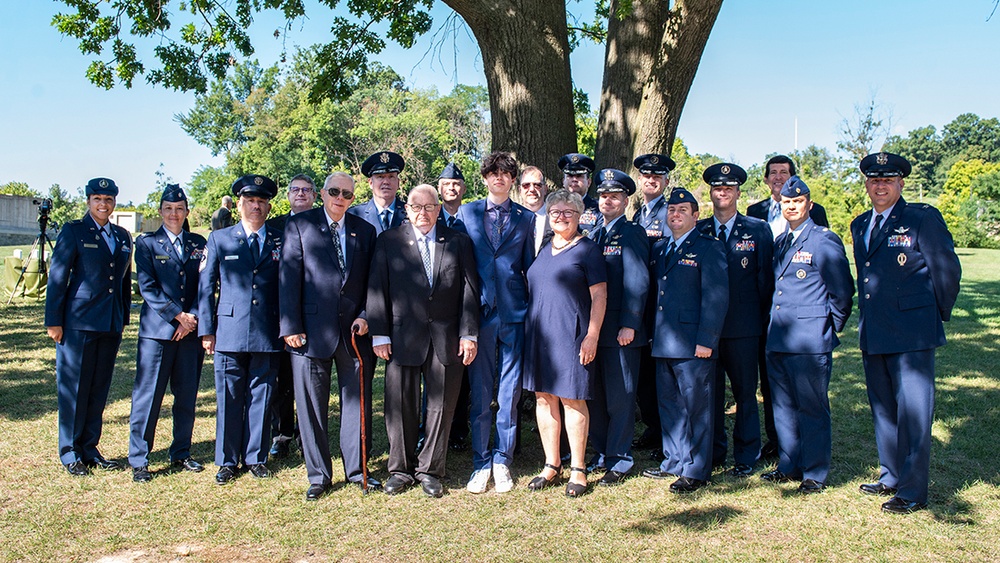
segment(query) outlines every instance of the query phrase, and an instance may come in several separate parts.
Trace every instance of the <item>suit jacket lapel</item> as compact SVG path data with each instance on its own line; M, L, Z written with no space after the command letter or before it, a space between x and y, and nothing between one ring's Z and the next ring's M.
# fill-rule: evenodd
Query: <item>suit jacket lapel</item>
M432 292L438 286L440 278L442 259L444 254L446 243L446 237L438 231L436 235L436 240L434 244L435 251L434 252L432 269L433 275L433 283L431 288Z
M866 243L867 256L870 256L882 243L887 237L890 230L894 228L900 217L903 206L905 206L905 202L901 197L888 213L888 217L884 220L878 232L873 235L872 244L868 245ZM868 227L874 216L874 209L870 214L863 233L867 233Z
M511 209L509 213L508 222L500 238L500 242L498 248L504 245L516 228L515 226L523 219L523 209L515 208L511 200Z

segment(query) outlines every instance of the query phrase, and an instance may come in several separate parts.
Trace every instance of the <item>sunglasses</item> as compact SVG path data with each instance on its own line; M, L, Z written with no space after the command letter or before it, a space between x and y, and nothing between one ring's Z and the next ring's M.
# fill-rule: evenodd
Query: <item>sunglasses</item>
M341 197L346 200L352 200L356 194L352 191L344 190L335 187L331 187L326 190L329 195L334 198Z

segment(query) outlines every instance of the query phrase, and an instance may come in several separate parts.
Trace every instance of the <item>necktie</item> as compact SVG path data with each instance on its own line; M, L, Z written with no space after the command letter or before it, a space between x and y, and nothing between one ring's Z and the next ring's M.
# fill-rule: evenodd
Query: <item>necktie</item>
M676 245L672 239L670 243L669 243L666 255L666 260L668 264L671 259L676 249Z
M454 226L456 219L454 216L448 216L446 223L449 228L451 228Z
M768 222L773 222L780 214L780 204L772 199L769 212Z
M183 242L180 236L175 238L173 245L178 257L183 261Z
M718 234L718 239L725 245L727 241L726 228L726 224L719 225Z
M107 246L111 253L114 254L115 250L115 242L113 237L110 233L110 227L105 226L100 229Z
M380 215L380 222L383 230L387 230L389 227L389 210L385 208Z
M883 217L880 213L879 215L877 215L867 243L867 250L871 251L875 239L880 229Z
M642 219L643 221L647 221L649 217L650 209L648 205L644 205L642 211Z
M606 227L602 227L599 233L598 241L597 241L599 245L604 245L607 239L607 235L608 235Z
M491 211L493 214L493 224L491 232L491 242L495 248L499 246L503 233L506 217L506 210L500 206L494 206Z
M429 241L427 236L425 236L420 239L419 243L424 269L429 285L433 285L432 280L432 268L429 247Z
M260 255L260 246L257 233L252 233L249 238L250 242L250 248L252 259L255 264L258 262Z
M783 234L781 239L778 245L778 250L776 254L776 260L780 263L783 259L790 248L793 241L793 237L790 231Z
M340 273L343 275L345 273L346 265L339 230L339 225L337 221L333 221L330 225L332 239Z

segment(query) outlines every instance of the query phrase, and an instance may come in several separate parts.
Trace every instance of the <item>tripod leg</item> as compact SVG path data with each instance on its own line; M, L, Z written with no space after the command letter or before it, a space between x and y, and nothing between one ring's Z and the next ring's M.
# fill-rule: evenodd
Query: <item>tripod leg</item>
M11 290L11 293L7 302L7 306L11 304L18 287L23 280L27 269L30 263L31 257L36 249L39 247L39 243L43 235L41 235L35 239L30 250L29 251L27 259L23 260L21 271L19 276L15 284ZM40 265L40 269L44 269L44 265ZM44 254L44 246L42 251ZM40 262L40 264L44 264L44 262Z

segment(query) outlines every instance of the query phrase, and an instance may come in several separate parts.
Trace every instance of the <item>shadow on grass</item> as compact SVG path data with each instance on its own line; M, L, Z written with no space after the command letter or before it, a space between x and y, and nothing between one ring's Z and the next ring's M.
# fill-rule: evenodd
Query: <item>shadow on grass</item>
M713 530L742 515L744 511L728 506L718 506L709 508L689 508L665 512L652 512L643 520L624 527L625 531L646 535L659 534L668 529L677 528L700 531Z

